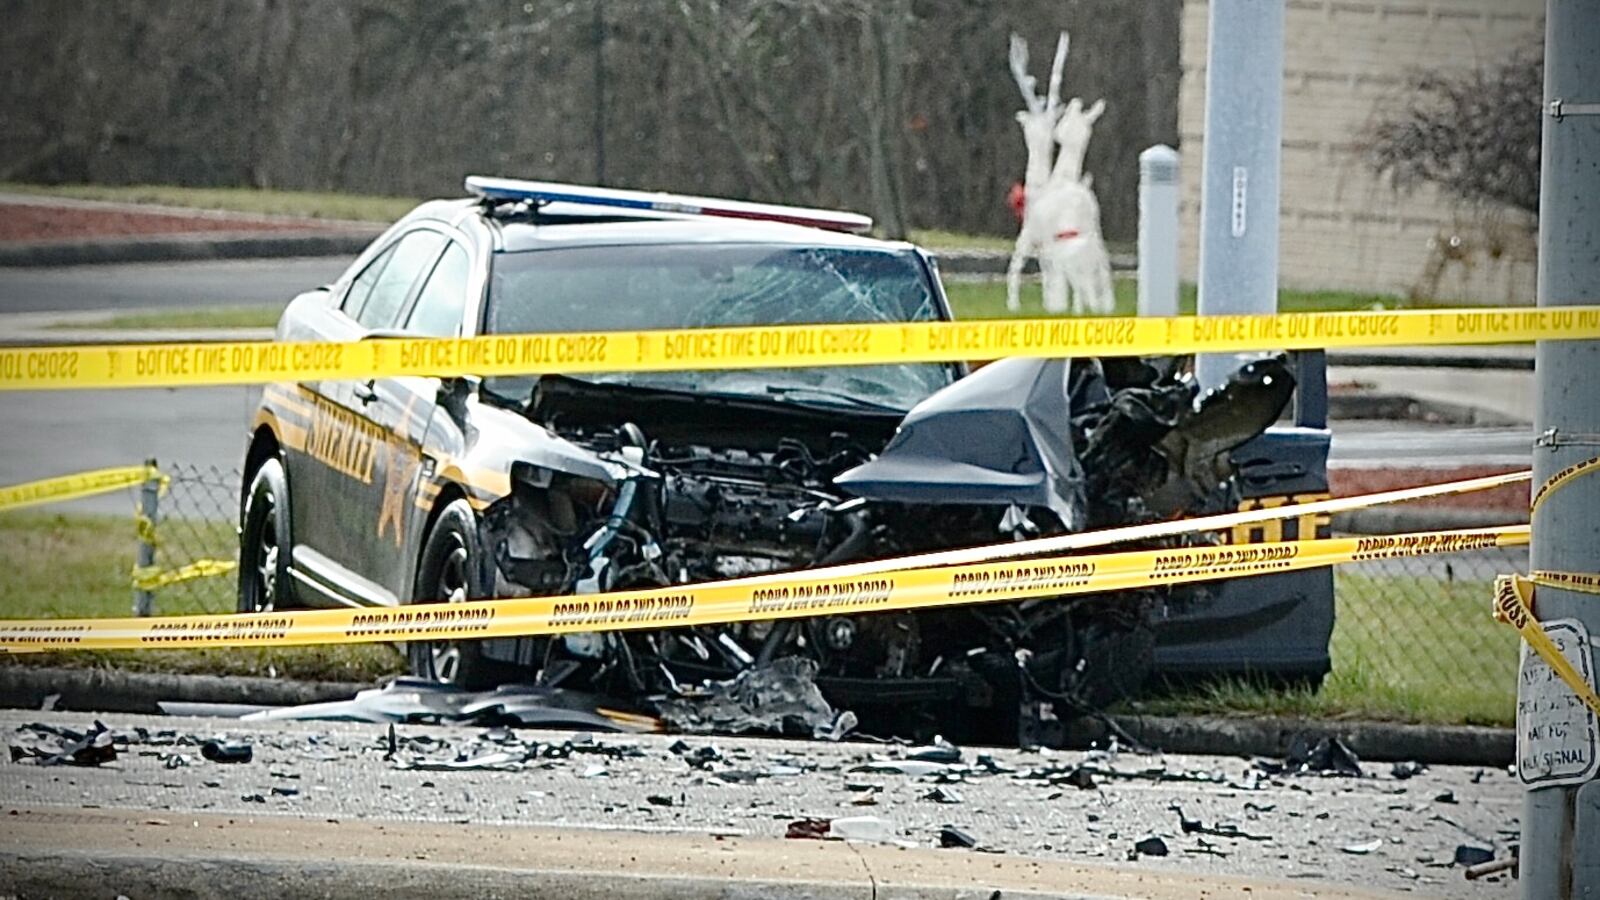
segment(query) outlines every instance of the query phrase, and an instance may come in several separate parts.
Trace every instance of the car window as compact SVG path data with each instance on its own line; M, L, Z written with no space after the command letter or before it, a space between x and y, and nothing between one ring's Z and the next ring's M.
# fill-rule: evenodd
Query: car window
M437 337L453 337L459 334L470 272L470 261L467 253L460 244L452 242L429 275L407 319L406 330Z
M394 249L392 245L366 266L354 281L345 298L341 307L346 314L353 318L357 316L371 292L373 285L393 254Z
M365 302L357 312L354 318L368 329L393 328L397 323L400 311L419 275L433 263L447 238L434 231L420 230L411 233L400 239L391 252L391 258L378 275Z
M934 289L913 251L866 248L747 244L665 244L565 248L495 255L487 301L486 334L609 331L834 323L917 322L939 318ZM950 382L952 370L937 363L819 368L769 369L753 374L736 370L662 373L615 373L580 376L587 379L694 390L772 395L788 392L814 400L829 393L904 410ZM534 377L503 376L485 384L504 397L526 397Z

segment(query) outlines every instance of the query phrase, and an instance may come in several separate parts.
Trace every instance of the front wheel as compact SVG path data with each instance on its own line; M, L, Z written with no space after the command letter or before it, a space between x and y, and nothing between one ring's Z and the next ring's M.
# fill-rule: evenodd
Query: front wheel
M261 465L253 477L243 510L238 568L237 611L243 613L289 608L294 605L289 573L289 530L286 477L281 462L270 458Z
M474 571L482 554L473 511L465 500L456 500L442 510L429 534L421 555L412 603L459 603L481 597ZM414 676L446 684L472 689L491 686L493 665L482 654L479 641L417 641L406 644L409 668Z

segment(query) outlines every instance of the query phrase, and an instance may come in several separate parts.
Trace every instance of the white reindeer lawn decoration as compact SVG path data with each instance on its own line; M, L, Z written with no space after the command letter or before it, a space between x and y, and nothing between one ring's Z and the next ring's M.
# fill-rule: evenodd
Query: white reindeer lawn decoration
M1027 257L1039 260L1045 311L1098 314L1108 314L1114 310L1109 260L1101 237L1099 205L1092 189L1092 178L1082 173L1082 163L1094 123L1104 111L1103 99L1085 110L1080 99L1074 97L1063 110L1060 104L1060 85L1069 43L1068 33L1060 33L1045 98L1036 95L1034 78L1028 72L1027 42L1015 35L1010 36L1010 65L1027 107L1015 115L1023 132L1028 157L1018 208L1022 223L1007 273L1007 306L1019 311L1021 272ZM1057 143L1061 149L1052 161Z

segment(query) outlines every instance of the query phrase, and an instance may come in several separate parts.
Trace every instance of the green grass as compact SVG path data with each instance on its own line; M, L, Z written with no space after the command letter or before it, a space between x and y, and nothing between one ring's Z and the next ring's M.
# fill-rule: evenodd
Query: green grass
M96 185L44 185L0 182L0 192L128 203L141 203L269 215L280 215L388 223L399 218L420 202L413 198L320 192L265 190L246 188L195 188L161 185L108 186Z
M1514 723L1518 645L1516 632L1492 621L1488 610L1493 585L1487 581L1443 582L1412 577L1376 577L1356 572L1336 572L1337 618L1330 648L1334 667L1319 690L1275 687L1232 679L1128 706L1149 713L1239 713L1317 718L1347 718L1445 724L1508 726Z
M1488 614L1489 581L1451 581L1341 571L1336 576L1338 615L1332 642L1333 671L1318 691L1227 681L1128 704L1123 709L1149 713L1251 714L1326 719L1347 718L1445 724L1511 725L1514 715L1518 636L1510 629L1493 623ZM110 617L128 615L132 598L127 578L135 554L132 521L119 517L23 511L0 515L0 566L8 574L0 584L0 618ZM0 658L0 664L41 664L167 672L280 676L296 678L369 681L402 671L404 659L388 644L325 647L170 651L45 653ZM170 588L156 594L157 613L164 615L228 610L232 579L226 576L196 592ZM175 542L221 556L231 551L233 538L228 523L205 523Z
M0 514L0 571L7 573L0 581L0 618L118 617L130 615L132 597L129 579L136 543L132 518L26 511ZM243 648L173 651L105 651L53 652L0 657L0 664L58 665L76 667L111 667L128 670L231 675L276 675L280 677L367 682L403 670L403 659L390 644L368 644L330 647L286 648ZM233 579L229 574L197 591L176 586L156 592L155 604L158 615L229 611L231 604L215 599L227 596ZM218 554L232 547L231 527L225 523L203 523L184 535L184 543L202 543Z
M154 311L118 315L102 320L74 320L53 324L49 328L59 330L136 330L193 328L197 329L270 328L275 326L282 312L282 305L268 306L242 306Z
M980 280L946 280L945 289L958 318L981 319L1050 315L1042 311L1042 289L1037 279L1024 281L1020 295L1022 310L1012 313L1006 306L1006 285L1003 278ZM1398 297L1338 291L1296 291L1284 289L1279 291L1279 311L1287 312L1360 310L1418 305L1417 301L1408 301ZM1115 278L1113 284L1116 302L1116 315L1132 315L1136 314L1137 282L1131 278ZM1197 302L1197 286L1187 283L1180 288L1179 306L1181 314L1193 314Z

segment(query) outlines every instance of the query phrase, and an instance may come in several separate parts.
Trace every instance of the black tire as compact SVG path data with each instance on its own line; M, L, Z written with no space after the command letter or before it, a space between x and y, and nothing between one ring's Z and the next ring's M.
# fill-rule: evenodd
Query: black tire
M465 500L455 500L441 511L428 535L420 558L412 599L413 603L461 602L485 596L476 571L482 556L474 512ZM493 687L496 665L482 656L479 641L413 641L406 645L409 669L414 676L473 690Z
M274 458L264 462L255 472L242 512L238 573L237 612L259 612L292 608L296 605L289 569L290 539L288 496L285 473L280 461Z

